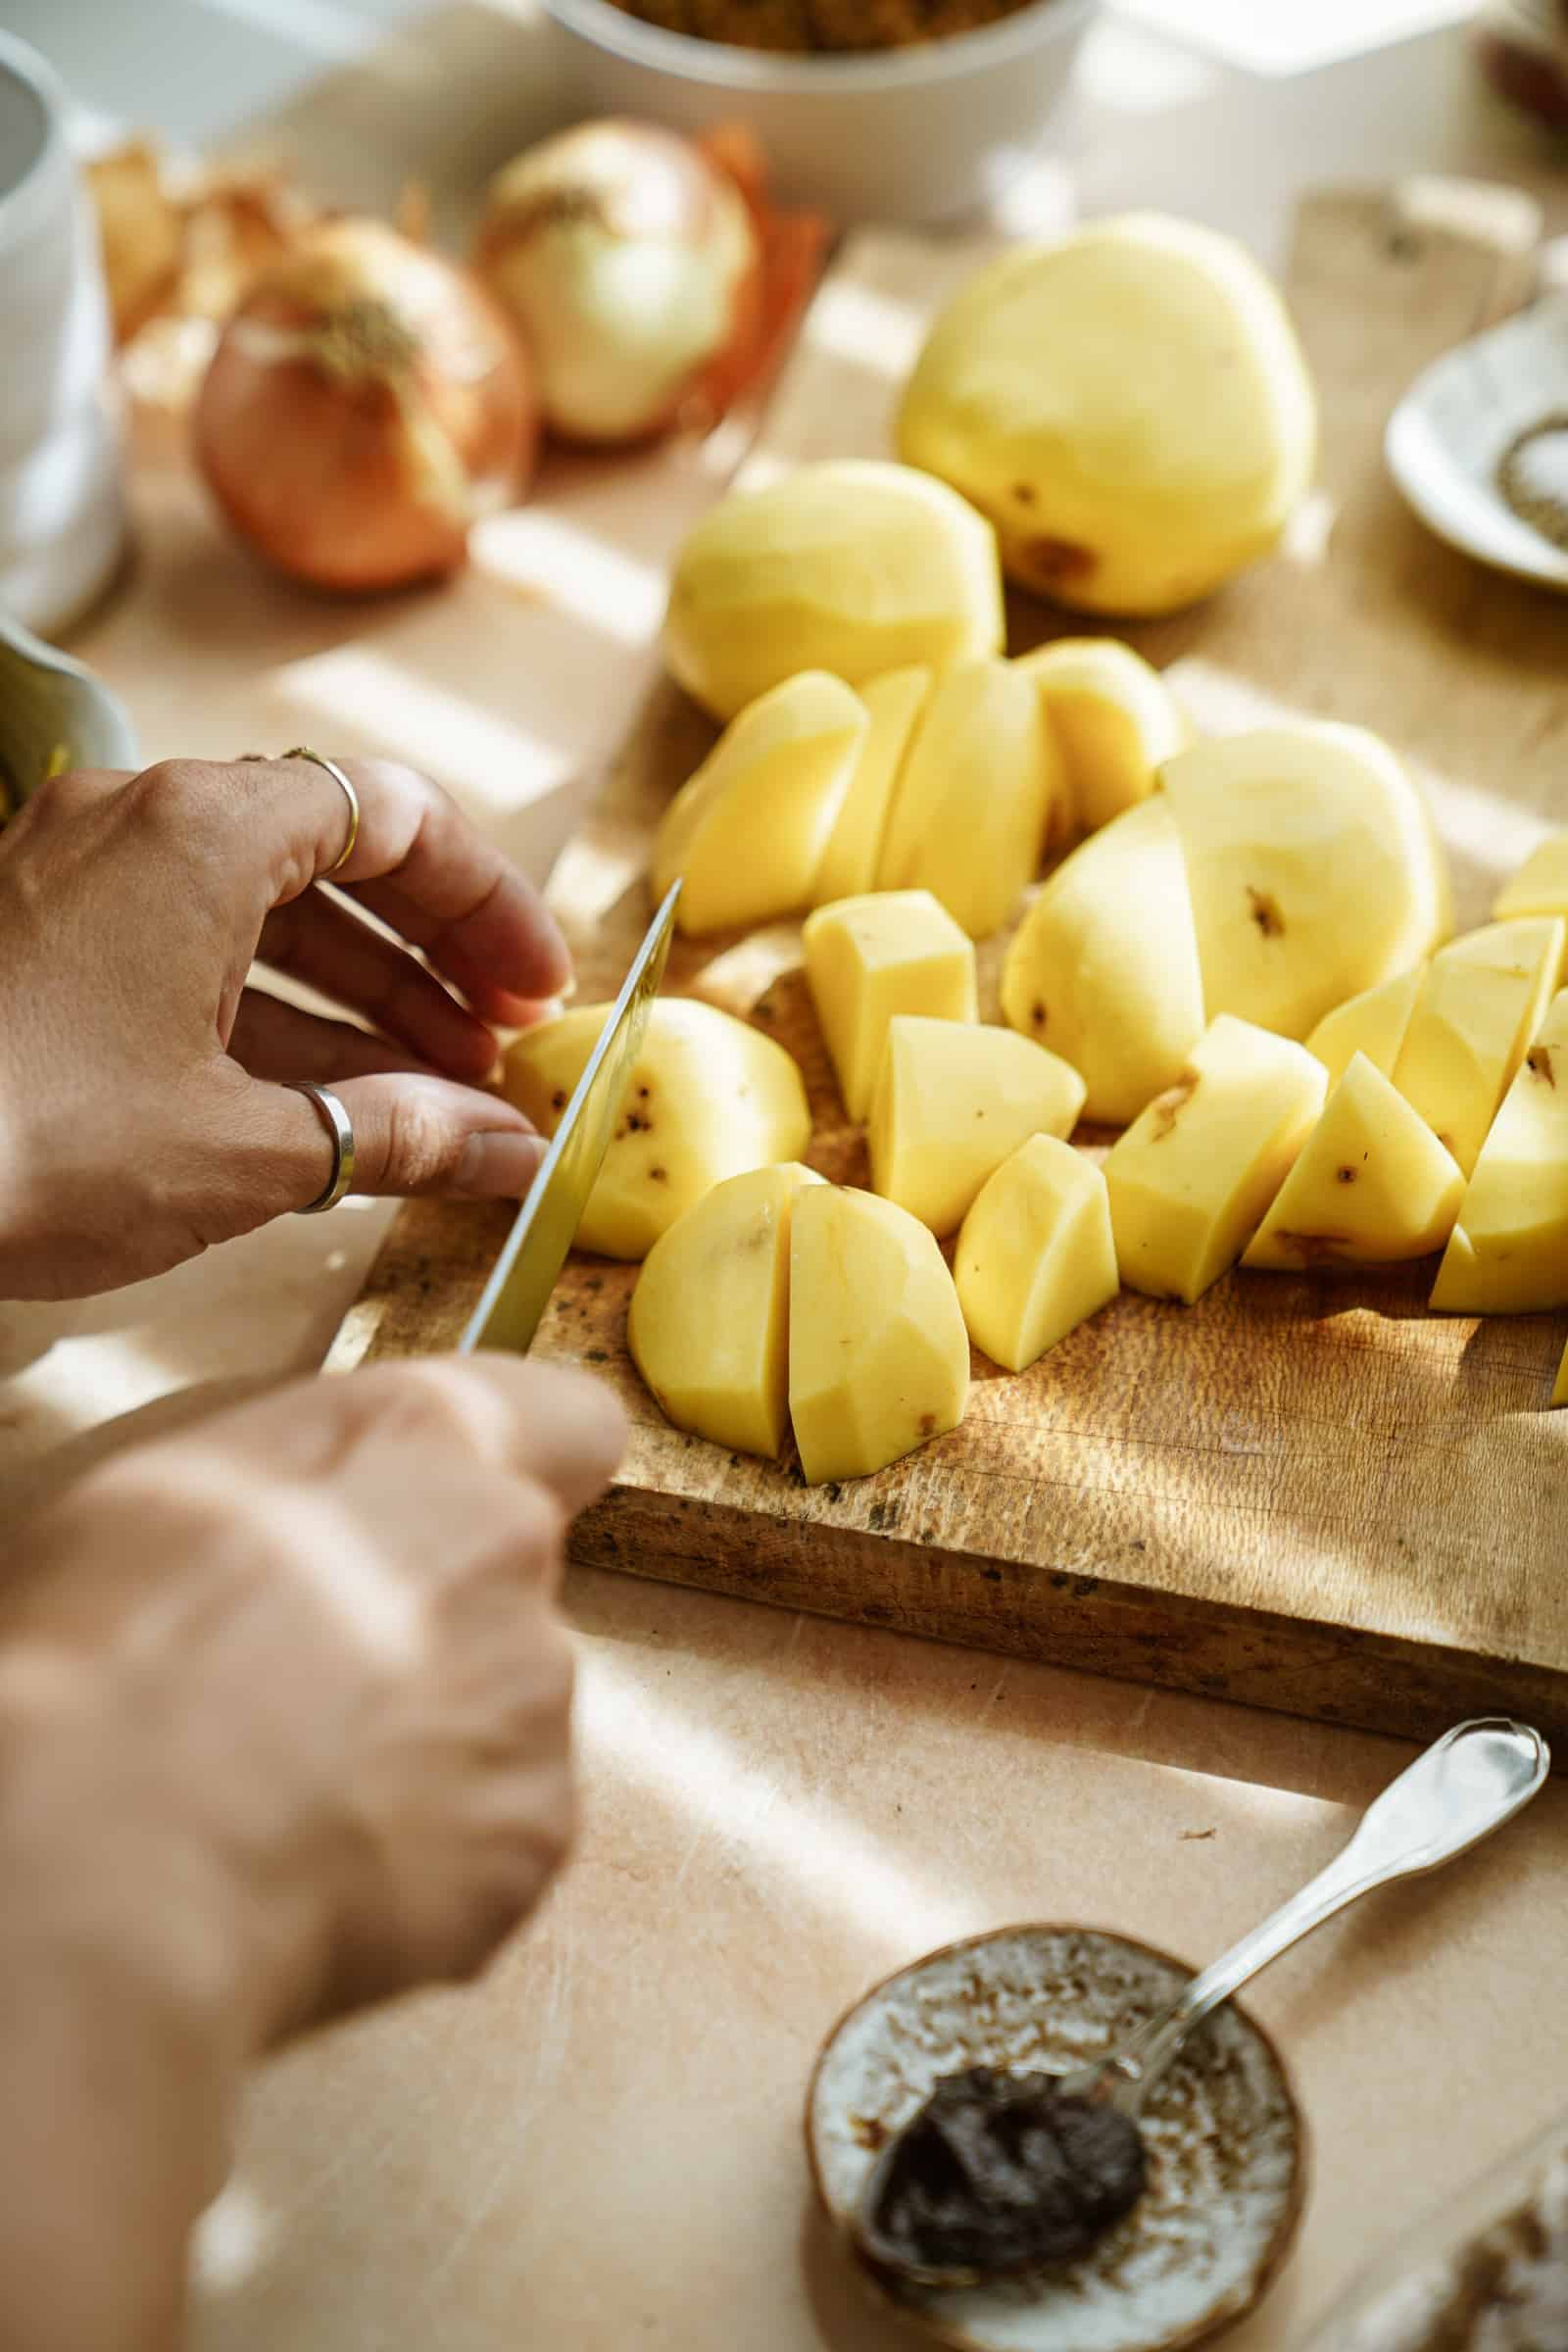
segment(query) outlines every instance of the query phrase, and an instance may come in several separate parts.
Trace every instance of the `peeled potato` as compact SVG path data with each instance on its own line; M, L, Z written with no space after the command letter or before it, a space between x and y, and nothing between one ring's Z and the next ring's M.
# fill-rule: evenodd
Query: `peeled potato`
M975 954L970 940L929 892L913 891L869 894L823 906L807 919L803 936L808 981L850 1119L861 1121L867 1112L891 1019L898 1014L923 1014L950 1022L977 1020Z
M641 1260L663 1232L716 1184L745 1170L801 1157L810 1137L810 1118L801 1070L784 1048L747 1023L707 1004L662 997L653 1004L640 1055L632 1071L620 1118L577 1232L578 1247L621 1259ZM597 1004L576 1008L520 1036L503 1057L503 1092L546 1134L554 1133L612 1007Z
M721 1182L687 1210L654 1245L642 1266L628 1310L627 1344L634 1362L663 1413L675 1426L734 1450L778 1457L788 1432L788 1320L790 1235L793 1202L802 1188L824 1180L799 1162L755 1169Z
M879 883L885 889L924 888L934 894L973 939L1000 929L1040 868L1051 808L1058 791L1059 760L1032 684L1013 664L992 661L958 664L938 678L906 757L888 821L879 866Z
M1160 614L1196 601L1274 545L1311 476L1316 441L1315 400L1303 359L1279 294L1241 244L1193 223L1152 214L1099 220L1046 247L1013 247L981 270L940 314L906 390L897 427L899 454L960 489L996 525L1008 577L1068 607L1101 613Z
M691 936L776 919L808 905L869 724L865 709L852 689L820 669L793 676L746 708L728 726L709 757L676 795L661 821L652 852L651 878L654 895L661 899L678 877L683 885L675 918L681 933Z
M1104 1165L1121 1280L1132 1289L1192 1303L1235 1261L1270 1204L1323 1107L1326 1080L1322 1065L1301 1047L1230 1015L1219 1015L1194 1050L1187 1071L1174 1087L1152 1102L1107 1153Z
M954 1259L955 1282L973 1344L1007 1370L1020 1372L1117 1295L1119 1281L1106 1187L1102 1171L1064 1141L1039 1134L1022 1145L986 1180L964 1219Z
M693 527L675 561L665 629L665 655L673 676L699 702L723 720L798 670L825 668L855 685L895 667L917 663L939 666L1000 653L1004 635L1000 570L994 532L953 490L911 467L867 461L832 461L805 466L762 489L732 492Z
M858 689L869 724L853 766L846 794L819 867L813 890L814 903L822 905L867 893L875 887L886 824L909 744L929 697L934 675L928 666L914 664L867 681Z
M1563 964L1565 925L1561 917L1538 917L1494 924L1458 938L1433 957L1427 969L1392 1073L1394 1085L1413 1105L1468 1177L1501 1100L1557 986Z
M1085 1117L1120 1125L1134 1118L1155 1095L1175 1082L1204 1027L1204 1006L1185 863L1170 808L1161 793L1117 818L1075 850L1045 882L1008 948L1002 980L1002 1009L1011 1027L1065 1057L1086 1080Z
M1535 1312L1568 1304L1568 989L1556 995L1522 1062L1481 1151L1430 1298L1435 1309L1473 1314Z
M1095 831L1151 795L1162 764L1192 743L1192 727L1160 674L1129 646L1108 638L1061 638L1018 659L1012 666L1035 680L1061 758L1066 823L1061 830Z
M1200 743L1167 762L1161 780L1184 851L1207 1013L1229 1013L1299 1040L1343 1000L1399 974L1430 953L1449 927L1446 862L1416 788L1392 751L1365 729L1324 724L1263 730Z
M1494 919L1544 914L1568 914L1568 830L1549 835L1531 854L1510 880L1497 893L1492 911Z
M891 1020L871 1104L868 1137L872 1188L944 1237L959 1225L988 1176L1022 1143L1037 1133L1066 1138L1076 1124L1084 1099L1083 1079L1067 1061L1008 1030L900 1014Z
M1427 1255L1443 1247L1452 1229L1465 1184L1460 1168L1414 1108L1365 1055L1356 1054L1330 1098L1243 1257L1244 1266L1295 1271L1323 1265L1394 1262Z
M1320 1019L1306 1040L1307 1048L1327 1068L1331 1085L1336 1084L1358 1053L1385 1076L1391 1076L1425 975L1425 965L1419 964L1390 980L1350 997Z
M964 1322L951 1275L931 1232L897 1205L860 1191L811 1188L796 1198L792 1228L789 1360L789 1404L804 1475L809 1484L868 1475L960 1423L967 1400L969 1350Z

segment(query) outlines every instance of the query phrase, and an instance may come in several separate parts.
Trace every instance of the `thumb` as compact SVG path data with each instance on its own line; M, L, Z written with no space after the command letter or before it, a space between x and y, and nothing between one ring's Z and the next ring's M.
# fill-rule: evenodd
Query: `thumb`
M514 1107L497 1097L433 1076L390 1072L347 1079L329 1089L349 1120L354 1140L353 1193L396 1197L436 1194L472 1199L519 1199L526 1193L546 1149L545 1142ZM234 1153L223 1190L250 1196L234 1200L230 1231L243 1230L320 1200L336 1172L336 1146L327 1122L316 1101L286 1086L252 1081L247 1086L243 1119L228 1128Z

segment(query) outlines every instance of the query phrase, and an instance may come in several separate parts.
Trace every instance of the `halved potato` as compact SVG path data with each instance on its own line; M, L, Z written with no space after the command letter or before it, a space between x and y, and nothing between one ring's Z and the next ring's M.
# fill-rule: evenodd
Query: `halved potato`
M1185 855L1207 1013L1229 1013L1300 1040L1338 1004L1407 969L1431 952L1448 928L1448 888L1445 857L1416 788L1389 747L1362 728L1326 724L1264 730L1201 742L1168 761L1161 777Z
M857 1122L866 1116L891 1019L898 1014L920 1014L951 1022L978 1019L974 946L945 908L926 891L867 894L818 908L807 921L803 936L808 980L847 1111Z
M1431 959L1391 1076L1396 1087L1417 1109L1468 1177L1499 1103L1558 984L1563 962L1565 927L1562 917L1535 917L1494 924L1456 939Z
M1162 764L1191 744L1194 730L1159 673L1129 646L1113 638L1060 638L1019 658L1013 665L1036 681L1061 757L1067 828L1093 832L1149 796Z
M642 1049L629 1080L621 1113L576 1236L577 1247L613 1257L639 1260L683 1212L724 1178L774 1161L798 1159L810 1140L810 1116L800 1067L781 1046L748 1023L705 1003L662 997L652 1006ZM554 1133L612 1007L602 1004L572 1009L517 1038L503 1058L503 1091L545 1134Z
M1338 1082L1358 1053L1385 1076L1391 1075L1424 979L1426 966L1420 964L1374 988L1359 992L1322 1017L1306 1040L1307 1048L1327 1068L1331 1086Z
M1216 1018L1193 1051L1187 1070L1175 1086L1152 1102L1106 1155L1104 1168L1121 1280L1132 1289L1192 1303L1234 1262L1260 1222L1323 1107L1327 1080L1322 1066L1304 1048L1224 1013Z
M1005 1029L898 1014L890 1023L871 1105L868 1139L872 1189L897 1202L941 1237L957 1228L988 1176L1032 1134L1067 1137L1076 1123L1084 1101L1084 1081L1070 1063Z
M864 682L858 690L869 722L856 760L847 791L816 876L813 898L821 906L874 890L886 826L907 750L930 695L935 673L926 665L911 665Z
M684 1213L654 1245L640 1270L626 1318L628 1350L661 1409L675 1426L729 1448L777 1458L788 1432L788 1308L791 1213L798 1191L824 1179L798 1162L754 1169L720 1183Z
M940 1250L926 1227L891 1202L854 1189L811 1188L796 1196L792 1229L789 1400L804 1477L811 1484L868 1475L960 1423L967 1401L969 1348L957 1296Z
M1106 1188L1101 1169L1068 1144L1050 1135L1037 1135L1022 1145L986 1180L964 1219L955 1257L955 1282L973 1344L1007 1370L1021 1371L1117 1295L1119 1282Z
M1556 995L1513 1081L1481 1151L1430 1299L1434 1309L1471 1314L1525 1313L1568 1305L1568 989Z
M1011 663L995 661L956 665L938 678L908 752L888 820L879 866L879 885L885 889L930 889L971 937L983 937L1002 927L1041 866L1050 812L1058 786L1059 762L1034 685Z
M858 697L841 680L818 669L795 675L742 710L663 812L651 856L651 883L657 899L679 877L683 884L676 916L677 928L687 936L768 921L807 906L868 729L868 715Z
M1243 1256L1245 1266L1294 1271L1326 1265L1394 1262L1424 1256L1444 1247L1453 1227L1465 1182L1460 1168L1417 1111L1364 1054L1355 1054Z
M1166 797L1161 793L1115 819L1070 854L1041 888L1008 949L1002 979L1002 1009L1012 1028L1065 1057L1086 1082L1085 1117L1123 1125L1177 1078L1205 1025L1198 948L1180 841Z

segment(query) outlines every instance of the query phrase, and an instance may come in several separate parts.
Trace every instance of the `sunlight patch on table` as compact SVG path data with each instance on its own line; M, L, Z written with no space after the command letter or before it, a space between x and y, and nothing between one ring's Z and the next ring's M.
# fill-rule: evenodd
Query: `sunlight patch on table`
M626 645L643 645L657 630L662 617L666 590L661 573L652 565L629 556L561 514L521 508L485 519L470 536L469 555L475 569L512 592L535 595L539 602L581 618L602 634Z

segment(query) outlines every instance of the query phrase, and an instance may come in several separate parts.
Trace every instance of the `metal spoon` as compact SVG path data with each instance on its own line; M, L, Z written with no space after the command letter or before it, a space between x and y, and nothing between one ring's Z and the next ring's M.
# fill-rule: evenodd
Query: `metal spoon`
M1143 2102L1199 2024L1274 1959L1362 1895L1402 1877L1425 1874L1469 1849L1514 1816L1538 1793L1549 1773L1549 1749L1539 1732L1506 1719L1482 1719L1460 1724L1424 1752L1373 1801L1343 1852L1290 1900L1186 1986L1179 1998L1137 2030L1105 2058L1060 2077L1060 2094L1109 2104L1135 2123ZM895 2135L868 2175L855 2218L858 2236L868 2229L902 2132ZM927 2271L900 2261L898 2274L920 2285L975 2284L980 2274Z

